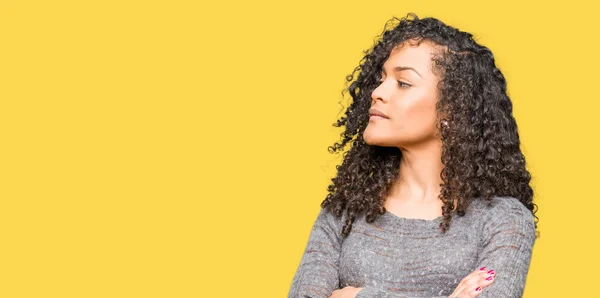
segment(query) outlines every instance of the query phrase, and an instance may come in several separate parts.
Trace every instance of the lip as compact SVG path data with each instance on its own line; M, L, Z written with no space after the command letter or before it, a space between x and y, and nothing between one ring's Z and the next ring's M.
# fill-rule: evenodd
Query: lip
M376 116L377 117L388 119L389 117L379 110L375 108L371 108L369 111L370 117Z
M372 115L368 118L371 120L378 119L385 119L383 120L388 119L381 116L376 115Z

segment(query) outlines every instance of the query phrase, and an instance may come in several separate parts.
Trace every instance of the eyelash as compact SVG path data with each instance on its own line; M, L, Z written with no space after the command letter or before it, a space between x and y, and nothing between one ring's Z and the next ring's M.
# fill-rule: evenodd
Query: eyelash
M401 81L397 81L398 83L398 85L401 89L402 87L403 89L402 84L406 85L406 87L410 87L411 85Z
M398 86L401 88L406 88L411 87L411 85L407 83L400 81L396 81L398 82ZM380 83L384 82L380 80L379 83ZM403 84L407 86L405 87L403 87Z

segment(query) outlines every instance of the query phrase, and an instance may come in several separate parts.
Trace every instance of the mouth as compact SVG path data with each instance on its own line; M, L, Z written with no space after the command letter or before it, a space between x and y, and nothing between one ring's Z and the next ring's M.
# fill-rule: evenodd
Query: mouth
M388 119L388 118L378 115L372 114L372 116L371 114L369 118L370 120L375 119Z
M382 112L379 110L375 108L371 108L369 111L370 119L388 119L387 115L386 115Z

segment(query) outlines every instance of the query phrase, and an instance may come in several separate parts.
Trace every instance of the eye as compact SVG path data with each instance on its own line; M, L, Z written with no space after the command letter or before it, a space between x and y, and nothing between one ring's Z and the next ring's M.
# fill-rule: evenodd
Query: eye
M412 86L404 82L400 81L398 81L398 84L400 88L407 88Z

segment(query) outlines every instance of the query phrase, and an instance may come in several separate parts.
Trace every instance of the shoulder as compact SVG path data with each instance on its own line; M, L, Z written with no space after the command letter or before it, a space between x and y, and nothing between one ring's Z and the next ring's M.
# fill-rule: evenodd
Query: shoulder
M342 235L342 231L345 215L339 216L325 208L321 208L312 227L311 238L330 241L334 241L334 243L341 243L343 239Z
M496 196L490 201L479 199L478 200L479 209L483 210L483 211L489 219L494 218L504 218L519 219L529 221L529 220L533 221L533 215L531 211L518 199L514 197L506 196Z
M338 217L335 213L331 211L326 208L321 208L318 213L316 220L317 224L326 226L335 229L341 229L345 220L345 212L343 212L341 216Z

